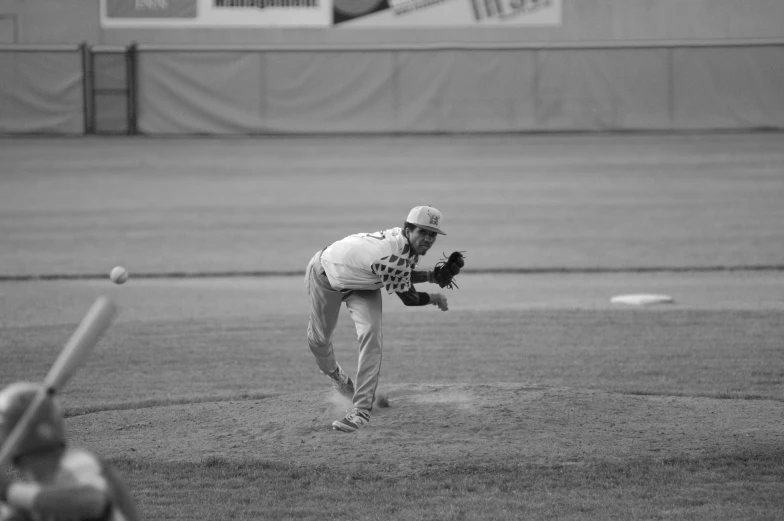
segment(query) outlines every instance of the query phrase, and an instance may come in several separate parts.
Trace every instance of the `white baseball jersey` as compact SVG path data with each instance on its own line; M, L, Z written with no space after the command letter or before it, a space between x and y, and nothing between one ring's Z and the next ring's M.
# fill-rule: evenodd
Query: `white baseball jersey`
M331 286L337 290L372 290L384 287L389 294L407 292L411 287L411 271L419 261L419 257L411 248L400 226L380 232L354 234L332 244L323 251L321 262Z

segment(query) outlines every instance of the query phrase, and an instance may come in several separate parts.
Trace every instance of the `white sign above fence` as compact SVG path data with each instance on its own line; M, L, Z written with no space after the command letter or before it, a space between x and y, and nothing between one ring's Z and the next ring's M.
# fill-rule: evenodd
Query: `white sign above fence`
M332 27L337 29L360 28L452 27L555 26L562 24L562 0L100 0L100 18L102 27L263 27L267 26L286 27Z

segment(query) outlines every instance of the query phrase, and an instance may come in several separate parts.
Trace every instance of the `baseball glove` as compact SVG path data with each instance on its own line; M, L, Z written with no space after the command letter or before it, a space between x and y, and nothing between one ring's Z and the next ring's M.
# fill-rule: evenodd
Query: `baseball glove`
M444 253L444 258L439 262L435 266L432 273L432 282L436 283L442 288L446 287L450 289L459 288L455 282L454 278L464 266L465 262L462 252L455 251L447 257Z

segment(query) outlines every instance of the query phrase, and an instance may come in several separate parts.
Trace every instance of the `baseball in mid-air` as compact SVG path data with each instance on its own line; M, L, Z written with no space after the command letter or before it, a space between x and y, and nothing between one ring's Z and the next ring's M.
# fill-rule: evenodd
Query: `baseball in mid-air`
M122 284L127 281L129 276L128 272L123 266L117 266L112 269L110 273L110 280L116 284Z

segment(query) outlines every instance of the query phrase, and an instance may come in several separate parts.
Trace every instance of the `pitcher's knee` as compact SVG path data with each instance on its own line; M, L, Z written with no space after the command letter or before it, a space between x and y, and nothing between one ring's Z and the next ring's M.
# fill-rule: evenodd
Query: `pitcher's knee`
M370 345L374 345L381 346L383 339L383 335L380 330L366 329L368 330L362 329L358 331L358 340L359 344L363 346Z
M317 328L313 328L312 325L309 325L307 331L307 337L308 343L311 348L317 348L326 346L330 344L331 340L325 332Z
M311 351L312 352L317 355L321 355L325 353L331 352L332 350L331 342L318 342L312 341L308 338L308 345Z

